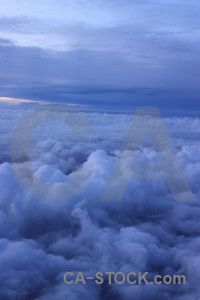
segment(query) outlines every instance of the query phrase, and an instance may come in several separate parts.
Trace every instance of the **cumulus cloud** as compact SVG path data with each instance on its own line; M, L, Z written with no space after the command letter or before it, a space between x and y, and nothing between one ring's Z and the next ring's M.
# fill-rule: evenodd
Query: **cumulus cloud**
M181 163L196 200L192 202L179 202L175 201L166 180L129 180L121 202L105 202L101 201L105 187L114 165L119 156L124 137L131 123L132 116L123 114L111 114L89 113L85 114L93 130L87 134L76 138L66 126L58 122L47 122L40 126L33 136L31 153L33 174L40 180L50 186L55 185L66 180L70 174L78 172L84 167L92 172L89 183L79 194L65 201L50 202L32 196L20 186L13 172L12 166L5 149L9 149L13 129L26 110L8 108L1 111L0 131L3 137L1 142L0 189L0 263L1 267L0 280L0 298L7 300L24 299L51 300L58 299L115 299L123 300L136 299L152 300L159 299L189 300L197 298L200 293L199 282L199 261L200 231L199 227L200 211L199 201L200 155L199 132L200 118L166 118L164 121L178 154ZM119 271L126 273L131 272L150 272L152 276L159 274L186 274L187 285L177 286L149 286L105 284L98 286L94 284L68 286L62 281L66 271L76 274L80 271L85 275L93 276L96 272ZM156 161L156 153L151 143L147 138L141 146L137 163ZM128 173L131 166L132 152L127 150L122 161L124 174ZM27 162L25 158L17 162L22 175L26 174Z

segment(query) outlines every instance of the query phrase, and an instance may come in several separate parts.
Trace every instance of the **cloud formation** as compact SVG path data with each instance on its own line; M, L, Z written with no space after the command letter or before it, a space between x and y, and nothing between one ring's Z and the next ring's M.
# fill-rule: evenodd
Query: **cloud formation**
M40 300L69 298L75 300L85 297L89 299L120 299L141 299L150 300L161 299L187 300L196 299L200 293L199 284L200 275L199 270L199 228L200 208L199 204L200 194L199 170L200 170L199 118L168 118L164 120L177 151L181 163L196 199L194 202L178 202L174 200L166 180L130 180L121 202L102 202L101 199L107 180L117 158L126 132L129 127L132 117L124 114L110 114L88 113L87 118L94 132L78 138L72 135L68 128L58 122L43 123L33 135L32 158L33 173L41 180L49 184L65 181L69 175L83 167L92 170L92 176L88 185L79 195L69 200L54 202L45 201L32 197L20 187L13 173L12 166L5 157L4 149L9 146L12 129L26 111L8 108L1 111L0 131L4 137L4 145L1 149L1 155L5 159L0 166L0 216L0 261L1 267L0 282L1 286L0 295L2 299L35 299ZM149 271L152 275L161 274L186 274L187 286L126 286L108 285L98 286L94 284L87 285L67 286L63 281L63 274L68 271L76 273L81 270L84 275L92 275L98 271L144 272ZM156 154L150 142L145 140L139 156L139 162L156 160ZM129 172L132 151L126 151L122 166L125 173ZM26 171L26 159L17 163L23 177ZM9 120L9 129L3 120Z

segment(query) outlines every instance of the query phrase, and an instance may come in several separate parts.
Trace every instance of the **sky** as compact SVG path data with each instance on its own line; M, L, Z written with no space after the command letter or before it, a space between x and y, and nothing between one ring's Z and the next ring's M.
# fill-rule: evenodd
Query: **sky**
M81 104L93 107L128 109L141 105L156 105L161 108L167 108L191 110L199 110L200 41L200 24L199 20L200 4L198 0L185 1L187 0L168 1L148 0L123 1L119 0L101 1L76 0L72 1L52 1L42 0L38 2L21 0L2 0L0 14L0 97L27 99L37 101L60 102Z
M39 0L1 0L0 17L0 264L0 300L77 300L81 299L94 300L199 300L200 292L200 139L199 93L200 57L200 24L199 20L200 0ZM157 275L185 275L187 285L146 285L110 284L104 275L104 284L98 285L91 281L85 285L65 285L64 278L65 272L83 272L84 277L93 276L98 272L149 273L151 280ZM145 105L159 107L155 108L137 108Z

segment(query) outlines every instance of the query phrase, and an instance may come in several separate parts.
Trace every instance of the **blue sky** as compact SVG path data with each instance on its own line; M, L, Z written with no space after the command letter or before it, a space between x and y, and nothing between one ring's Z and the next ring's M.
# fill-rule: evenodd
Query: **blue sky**
M1 69L0 80L0 97L8 97L55 102L77 103L93 106L128 108L140 105L157 105L165 108L188 109L199 109L200 44L199 42L200 28L199 16L200 4L197 0L188 1L182 0L172 1L144 0L136 1L106 0L89 1L85 0L63 1L51 1L43 0L38 2L19 0L2 0L0 15L0 65Z

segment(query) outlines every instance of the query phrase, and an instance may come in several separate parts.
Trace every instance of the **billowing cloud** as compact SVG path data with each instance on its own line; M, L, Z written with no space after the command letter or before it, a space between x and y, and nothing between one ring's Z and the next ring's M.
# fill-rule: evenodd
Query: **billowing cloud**
M11 135L19 119L25 114L27 110L14 110L10 107L1 111L0 131L3 137L1 151L2 163L0 167L0 224L0 259L1 269L0 278L1 286L0 295L2 299L35 299L40 300L71 299L76 300L81 298L94 299L144 299L148 300L163 299L185 300L196 299L199 295L199 260L200 230L198 225L200 216L199 198L200 194L200 153L199 134L200 122L199 118L182 117L166 118L164 120L196 200L192 202L179 202L175 201L166 180L130 180L121 201L117 202L105 202L101 200L107 181L119 154L123 140L133 116L122 114L112 114L90 113L85 114L94 131L78 138L65 126L58 122L47 122L40 126L33 136L31 156L33 172L40 180L49 184L55 184L64 181L72 172L77 172L83 167L92 171L92 176L88 184L80 194L73 198L63 201L51 202L33 197L20 187L4 149L9 148ZM149 286L105 284L98 286L92 283L85 285L80 284L68 286L63 282L63 274L68 271L76 273L82 271L84 275L93 276L96 272L119 271L126 273L131 272L148 272L153 276L157 274L186 274L187 285L175 286L153 285ZM142 146L137 163L156 161L156 154L151 143L147 138ZM132 152L126 151L122 164L124 175L130 171ZM27 162L25 159L17 163L23 177L26 172Z

